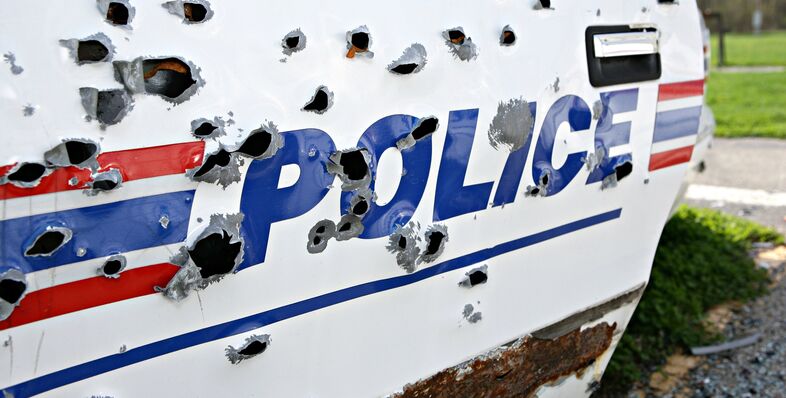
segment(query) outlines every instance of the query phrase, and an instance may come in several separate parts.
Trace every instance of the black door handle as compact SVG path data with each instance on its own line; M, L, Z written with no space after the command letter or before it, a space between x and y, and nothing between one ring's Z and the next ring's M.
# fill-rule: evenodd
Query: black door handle
M659 50L658 31L652 27L639 27L624 25L618 26L598 26L588 27L585 34L586 49L590 82L595 87L601 87L613 85L659 79L661 75L661 63Z

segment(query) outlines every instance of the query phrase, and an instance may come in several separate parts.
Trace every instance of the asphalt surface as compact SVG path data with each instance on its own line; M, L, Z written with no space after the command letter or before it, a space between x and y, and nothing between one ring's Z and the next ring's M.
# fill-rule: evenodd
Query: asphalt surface
M756 334L762 336L757 343L721 353L705 356L702 364L682 377L679 383L664 397L786 397L786 277L777 281L768 295L735 309L723 332L728 342ZM780 232L786 234L786 195L780 195L786 191L786 141L763 139L745 139L731 140L717 139L706 159L706 171L694 181L698 189L690 189L685 202L695 206L710 207L777 228ZM786 264L782 250L776 260L760 265L768 268L771 273L782 275Z
M743 217L775 228L786 235L786 140L747 138L749 139L715 139L712 147L705 159L706 170L693 180L694 186L689 189L684 202L694 206L712 208Z

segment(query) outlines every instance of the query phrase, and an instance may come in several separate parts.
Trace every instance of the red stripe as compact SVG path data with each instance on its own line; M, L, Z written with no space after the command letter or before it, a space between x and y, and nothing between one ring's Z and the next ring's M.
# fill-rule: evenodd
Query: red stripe
M9 318L4 321L0 322L0 330L2 330L82 310L155 293L154 286L165 286L178 270L178 266L166 263L132 269L123 272L119 279L112 279L100 276L63 284L32 292L25 296L22 301Z
M664 101L685 98L689 97L700 96L704 94L704 88L705 80L696 80L694 81L690 81L666 84L661 85L659 89L659 94L658 101Z
M128 181L182 173L201 164L204 150L204 141L199 141L184 143L103 153L97 157L101 172L113 168L119 169L123 177L123 181ZM36 187L28 188L20 188L9 183L0 186L0 200L64 191L84 189L91 178L91 170L70 167L58 169L42 179ZM0 167L0 176L6 173L13 165ZM74 185L69 184L69 180L74 177L79 181Z
M688 162L691 160L693 150L694 146L688 146L664 152L652 154L650 160L649 171L653 171Z

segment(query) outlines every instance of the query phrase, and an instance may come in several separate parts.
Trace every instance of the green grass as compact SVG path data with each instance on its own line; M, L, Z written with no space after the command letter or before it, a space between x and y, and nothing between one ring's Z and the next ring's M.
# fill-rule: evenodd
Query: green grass
M748 253L753 242L770 242L782 244L784 239L776 231L742 219L706 209L698 209L682 206L665 227L657 252L649 285L607 369L602 385L601 396L611 397L624 396L635 381L641 380L663 363L667 357L678 349L716 341L718 337L707 331L703 322L706 311L713 306L730 301L746 301L765 293L768 279L765 271L757 268Z
M709 79L707 101L714 112L717 123L716 135L720 137L746 137L754 136L761 137L786 138L786 73L721 73L713 72Z
M727 66L768 66L779 65L786 66L786 32L781 31L777 32L769 32L756 36L749 34L726 34L724 39L726 51L725 56L725 61ZM713 35L711 41L712 44L713 66L717 65L717 56L719 55L717 35Z

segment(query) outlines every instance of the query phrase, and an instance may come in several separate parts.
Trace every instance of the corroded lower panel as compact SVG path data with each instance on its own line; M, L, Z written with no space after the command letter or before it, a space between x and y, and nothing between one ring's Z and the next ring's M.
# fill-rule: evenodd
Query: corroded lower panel
M610 348L616 324L611 325L604 323L582 330L577 330L553 339L544 339L528 336L515 341L492 352L451 368L446 369L428 378L406 386L396 398L433 397L530 397L542 386L573 374L580 373Z

